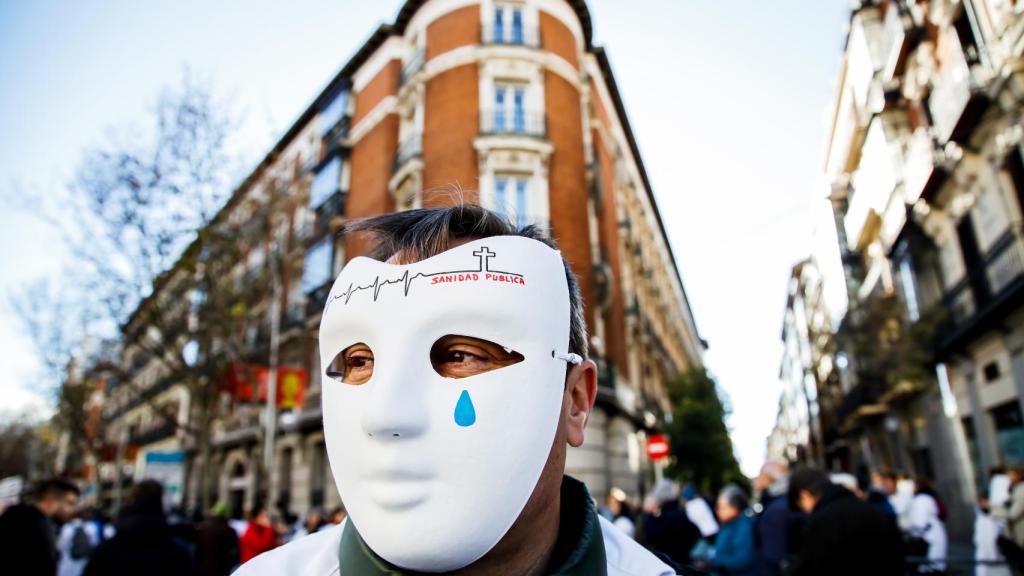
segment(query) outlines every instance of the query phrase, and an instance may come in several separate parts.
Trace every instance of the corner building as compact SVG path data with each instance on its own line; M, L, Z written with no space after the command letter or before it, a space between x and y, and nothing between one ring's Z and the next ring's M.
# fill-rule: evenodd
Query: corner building
M535 223L548 228L579 277L591 339L591 351L600 368L598 407L590 419L585 446L568 453L567 472L585 481L598 500L614 485L636 495L643 493L652 466L645 458L644 439L670 411L663 383L686 369L702 364L703 347L605 51L592 45L590 13L582 0L410 0L403 5L394 22L378 29L291 127L250 180L256 188L262 174L292 174L295 206L287 218L293 248L285 254L281 363L309 367L309 383L303 408L281 416L274 467L267 484L258 480L262 449L257 435L259 404L233 406L214 429L214 496L247 508L259 496L275 507L301 513L313 506L334 506L338 501L325 459L320 417L320 385L316 330L331 283L346 261L368 250L358 239L336 239L334 232L343 221L409 209L476 201L522 224ZM188 503L197 502L197 480L190 481Z

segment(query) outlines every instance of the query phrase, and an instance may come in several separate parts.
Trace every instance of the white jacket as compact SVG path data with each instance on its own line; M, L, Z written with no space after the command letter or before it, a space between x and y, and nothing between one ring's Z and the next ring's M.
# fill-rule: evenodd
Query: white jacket
M238 569L233 576L340 576L338 555L344 523L298 539L286 545L260 555ZM600 520L608 568L608 576L673 576L675 572L651 553L621 532L601 516Z

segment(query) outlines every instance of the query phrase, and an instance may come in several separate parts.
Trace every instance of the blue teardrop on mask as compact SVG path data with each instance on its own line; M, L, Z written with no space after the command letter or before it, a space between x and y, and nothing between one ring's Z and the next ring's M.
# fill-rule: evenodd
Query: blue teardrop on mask
M456 405L454 415L455 422L460 426L465 427L473 425L476 420L476 415L474 406L467 390L463 390Z

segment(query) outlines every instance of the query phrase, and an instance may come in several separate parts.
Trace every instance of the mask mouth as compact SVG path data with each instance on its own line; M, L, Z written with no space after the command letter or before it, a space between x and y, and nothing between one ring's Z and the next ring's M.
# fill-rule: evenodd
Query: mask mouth
M428 499L433 491L433 483L434 475L428 472L403 468L379 468L364 475L363 481L367 487L367 494L376 505L385 510L396 512L412 509L421 504Z

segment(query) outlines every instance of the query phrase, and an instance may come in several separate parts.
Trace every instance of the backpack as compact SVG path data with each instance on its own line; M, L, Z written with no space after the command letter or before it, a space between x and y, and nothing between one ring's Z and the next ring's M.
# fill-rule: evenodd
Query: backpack
M73 560L81 560L88 557L92 548L92 544L82 524L75 527L71 538L70 555Z

